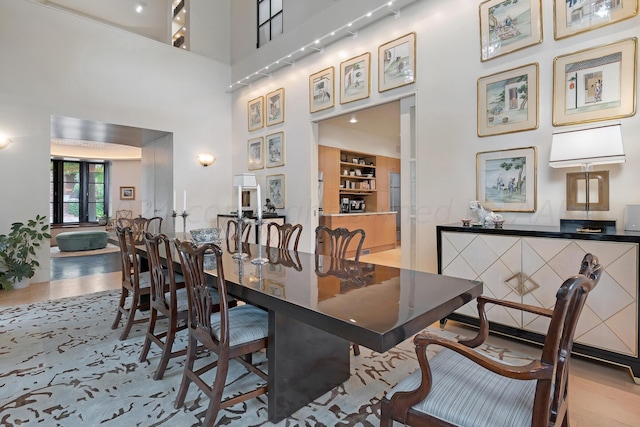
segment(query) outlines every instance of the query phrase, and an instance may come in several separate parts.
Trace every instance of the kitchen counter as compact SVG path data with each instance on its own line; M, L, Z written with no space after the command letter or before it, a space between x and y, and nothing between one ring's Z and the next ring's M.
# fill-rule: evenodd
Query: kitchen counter
M365 238L362 250L363 254L382 251L396 248L396 212L356 212L354 213L328 214L320 216L320 224L328 227L332 229L343 227L350 230L361 229L365 230ZM355 254L355 250L351 251L347 251L347 256L351 257Z

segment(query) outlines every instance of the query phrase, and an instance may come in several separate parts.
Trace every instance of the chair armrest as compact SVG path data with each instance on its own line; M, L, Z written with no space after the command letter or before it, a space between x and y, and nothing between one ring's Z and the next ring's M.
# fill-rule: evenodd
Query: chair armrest
M482 296L477 298L480 305L480 299L484 300L484 304L489 303L529 312L535 314L551 318L553 314L553 310L521 303L514 302L505 300L501 300Z
M475 337L468 340L459 340L460 343L468 347L474 348L480 345L487 339L489 332L489 322L486 315L485 306L487 304L491 304L498 305L535 314L546 317L551 318L553 314L553 310L547 309L542 307L538 307L526 304L480 296L477 299L479 322L479 328L478 333Z
M471 361L499 375L521 380L552 379L554 372L553 365L544 364L539 360L534 360L525 365L515 366L500 362L483 355L461 343L450 340L426 333L422 333L414 336L414 342L421 373L421 382L417 389L411 391L395 392L389 400L389 407L394 419L405 419L406 414L411 407L426 399L431 390L432 382L432 375L426 350L429 345L439 345L457 352Z

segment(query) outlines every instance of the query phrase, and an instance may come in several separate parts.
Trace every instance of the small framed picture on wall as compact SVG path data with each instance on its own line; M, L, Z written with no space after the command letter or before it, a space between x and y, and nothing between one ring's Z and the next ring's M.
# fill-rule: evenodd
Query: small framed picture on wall
M131 186L121 186L120 189L120 200L135 200L135 187Z
M248 130L253 131L262 128L264 125L263 117L264 119L264 98L261 96L248 102Z
M261 169L264 167L263 154L263 137L249 139L247 147L248 169L253 170Z
M284 88L280 88L266 95L266 125L269 126L284 122L284 106L285 108Z
M397 39L384 44L379 47L378 58L378 90L381 92L414 83L416 79L416 33L412 32Z
M334 98L334 67L330 67L314 74L309 77L309 93L310 113L312 113L333 107L335 105Z
M277 209L285 209L285 174L278 174L276 175L269 175L266 177L267 189L267 196L273 204Z

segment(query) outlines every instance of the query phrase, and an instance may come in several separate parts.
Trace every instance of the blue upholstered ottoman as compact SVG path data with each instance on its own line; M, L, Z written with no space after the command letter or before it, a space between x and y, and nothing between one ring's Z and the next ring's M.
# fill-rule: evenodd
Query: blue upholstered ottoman
M70 252L75 251L81 251L105 248L107 245L108 232L99 230L95 230L93 231L86 231L64 232L57 235L56 240L60 251Z

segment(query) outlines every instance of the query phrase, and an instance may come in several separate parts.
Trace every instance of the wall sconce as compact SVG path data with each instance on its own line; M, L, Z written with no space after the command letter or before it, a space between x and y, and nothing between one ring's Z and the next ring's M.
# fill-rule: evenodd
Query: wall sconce
M214 163L216 159L212 154L205 153L202 153L198 154L197 158L199 162L202 166L206 167Z
M554 168L581 167L582 173L567 173L567 210L584 210L586 214L585 220L561 220L561 229L576 226L578 231L589 232L596 232L611 228L615 229L615 221L589 221L589 210L608 210L609 202L608 198L609 188L608 171L593 172L593 165L621 163L625 162L625 157L622 140L620 123L614 123L595 127L565 130L556 132L552 135L552 141L549 165Z
M9 146L12 142L12 140L8 137L4 136L0 136L0 150L1 150Z

